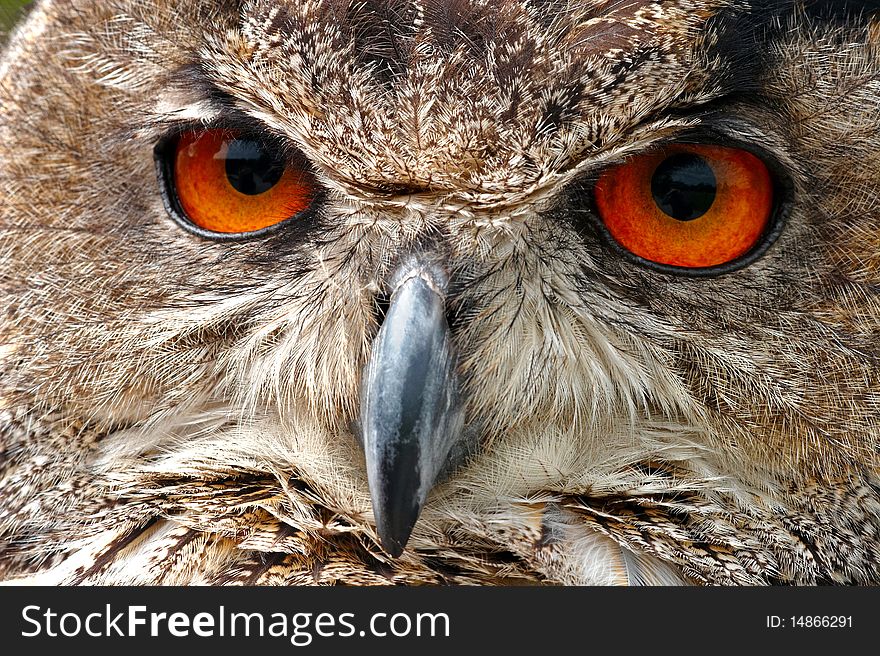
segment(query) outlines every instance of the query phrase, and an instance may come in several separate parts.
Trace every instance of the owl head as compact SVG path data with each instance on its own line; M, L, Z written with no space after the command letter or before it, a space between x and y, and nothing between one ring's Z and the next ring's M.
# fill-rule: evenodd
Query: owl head
M0 405L4 444L0 498L11 511L0 527L9 574L55 571L60 581L137 579L125 565L135 533L157 545L179 526L199 537L204 581L247 571L254 553L275 554L289 576L348 553L342 581L380 571L394 580L492 581L509 577L561 582L877 582L880 521L877 480L880 397L880 28L870 3L709 0L650 2L483 0L241 0L40 2L12 36L0 65L0 265ZM121 564L73 568L73 554L90 564L111 551ZM155 565L165 580L188 580L178 567Z

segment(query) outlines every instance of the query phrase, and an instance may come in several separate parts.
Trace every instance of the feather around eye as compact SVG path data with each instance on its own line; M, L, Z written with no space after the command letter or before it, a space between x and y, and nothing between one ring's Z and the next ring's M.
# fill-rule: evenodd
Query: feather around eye
M623 248L642 259L658 264L684 268L713 268L737 261L757 247L768 232L774 208L774 185L768 168L758 157L742 149L706 145L678 144L633 159L603 173L595 187L595 198L600 217L610 236Z

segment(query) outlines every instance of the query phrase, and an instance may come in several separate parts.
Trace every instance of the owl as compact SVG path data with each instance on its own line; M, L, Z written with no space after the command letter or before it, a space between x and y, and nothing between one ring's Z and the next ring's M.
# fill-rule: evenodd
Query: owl
M0 67L0 580L54 585L331 584L791 585L880 583L880 23L875 2L768 0L40 0L8 37Z

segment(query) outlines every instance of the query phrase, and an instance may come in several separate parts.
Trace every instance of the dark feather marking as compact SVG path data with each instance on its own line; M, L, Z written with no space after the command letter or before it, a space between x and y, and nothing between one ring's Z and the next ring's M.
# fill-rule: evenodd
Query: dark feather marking
M105 551L95 559L94 563L78 577L74 578L71 582L72 585L80 585L97 574L113 562L113 561L123 550L145 534L160 521L160 517L153 517L143 525L134 529L128 533L111 543Z

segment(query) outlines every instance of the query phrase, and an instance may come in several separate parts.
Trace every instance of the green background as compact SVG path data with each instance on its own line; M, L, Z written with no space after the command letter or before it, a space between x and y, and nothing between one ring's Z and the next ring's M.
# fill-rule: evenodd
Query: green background
M0 32L6 31L20 14L20 10L24 5L28 4L28 0L0 0Z

